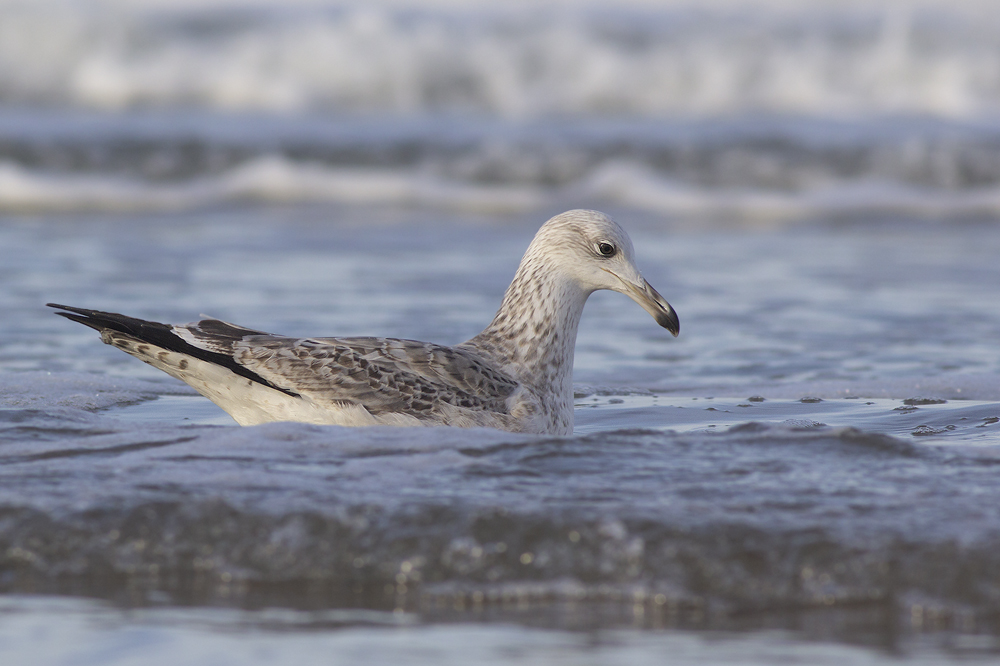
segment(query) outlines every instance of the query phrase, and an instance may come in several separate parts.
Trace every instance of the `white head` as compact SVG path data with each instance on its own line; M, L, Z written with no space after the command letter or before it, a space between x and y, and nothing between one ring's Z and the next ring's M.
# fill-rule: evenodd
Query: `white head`
M634 248L628 235L618 224L605 214L589 210L571 210L551 218L539 230L524 257L548 265L573 280L586 296L596 290L605 289L620 292L630 297L654 317L658 324L667 329L675 336L679 334L679 320L672 307L642 276L634 262Z

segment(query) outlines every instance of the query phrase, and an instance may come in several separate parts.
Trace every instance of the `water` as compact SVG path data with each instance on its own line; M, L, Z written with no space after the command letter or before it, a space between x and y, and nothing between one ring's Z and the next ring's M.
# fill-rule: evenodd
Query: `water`
M1000 133L995 56L1000 13L988 3L684 3L495 8L480 4L184 3L0 3L0 632L3 663L354 663L660 663L783 663L995 662L998 654L1000 458ZM458 429L351 429L285 423L243 428L187 387L101 343L93 331L51 315L49 300L177 323L210 316L288 335L382 335L456 344L488 324L534 230L551 215L581 205L608 211L632 234L641 271L680 313L683 334L675 340L621 294L595 293L581 321L575 369L576 435L564 439Z

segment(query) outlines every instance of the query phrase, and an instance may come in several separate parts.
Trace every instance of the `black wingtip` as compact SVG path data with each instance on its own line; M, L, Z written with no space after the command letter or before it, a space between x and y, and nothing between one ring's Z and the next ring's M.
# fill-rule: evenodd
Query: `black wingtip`
M68 319L85 325L99 331L106 329L111 329L132 335L139 338L143 338L153 330L160 332L169 332L172 327L166 324L159 322L143 320L116 313L52 303L46 303L47 306L64 311L54 313Z
M49 307L67 311L53 313L71 320L99 331L106 327L91 318L92 311L85 310L68 306L51 303L45 304Z
M47 307L64 310L78 314L89 315L98 311L54 303L46 303ZM61 312L56 314L62 314Z
M129 335L137 339L160 347L164 349L182 353L226 368L237 374L296 398L297 393L276 385L236 362L232 356L211 351L192 345L175 334L172 326L163 323L139 319L120 314L51 303L46 306L63 311L56 314L102 332L108 329Z
M46 306L52 308L59 310L64 310L68 312L57 312L54 314L65 315L71 312L75 312L81 314L83 314L79 312L80 309L69 306L53 303L46 303Z
M57 312L56 314L70 320L84 325L98 331L103 331L107 326L86 317L66 312Z
M104 314L108 314L96 310L81 308L53 303L47 303L46 306L59 310L63 310L63 312L55 312L54 314L71 318L80 317L93 317Z

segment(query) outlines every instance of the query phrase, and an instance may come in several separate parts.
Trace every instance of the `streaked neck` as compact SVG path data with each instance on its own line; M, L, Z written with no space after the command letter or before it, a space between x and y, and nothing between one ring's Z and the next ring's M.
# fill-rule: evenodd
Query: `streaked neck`
M572 402L572 371L577 330L584 305L589 294L580 288L574 281L556 274L537 262L523 261L495 317L485 330L468 342L489 355L509 373L538 391L559 396Z

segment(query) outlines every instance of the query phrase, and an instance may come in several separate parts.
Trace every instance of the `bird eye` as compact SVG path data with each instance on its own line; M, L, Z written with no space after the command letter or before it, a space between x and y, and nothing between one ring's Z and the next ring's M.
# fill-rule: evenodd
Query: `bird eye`
M598 250L600 254L606 257L610 257L614 255L616 251L615 246L610 243L606 242L600 242L598 245Z

